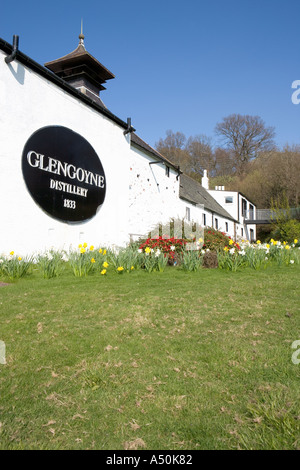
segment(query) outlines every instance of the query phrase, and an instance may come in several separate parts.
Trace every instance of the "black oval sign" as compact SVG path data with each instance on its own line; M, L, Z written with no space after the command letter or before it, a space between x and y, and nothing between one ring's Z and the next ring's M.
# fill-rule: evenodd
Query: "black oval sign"
M46 213L55 218L66 222L75 223L86 221L94 216L103 204L105 198L106 186L105 174L100 159L88 141L78 134L67 128L59 126L49 126L38 130L29 138L24 148L22 156L22 170L26 185L33 199Z

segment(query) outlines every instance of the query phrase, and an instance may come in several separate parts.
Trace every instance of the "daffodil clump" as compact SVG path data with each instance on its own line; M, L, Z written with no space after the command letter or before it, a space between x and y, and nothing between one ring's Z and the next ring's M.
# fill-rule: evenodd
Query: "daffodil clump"
M69 253L69 263L72 269L73 273L76 277L84 277L90 274L94 273L99 270L99 266L102 266L105 261L107 250L101 248L96 251L94 245L89 246L86 242L78 245L78 249Z
M58 276L62 270L65 259L60 253L53 250L50 250L46 252L37 256L36 262L41 270L44 278L48 279L53 278Z
M24 258L20 256L13 251L11 251L8 256L4 256L0 257L0 275L9 279L10 280L18 279L28 274L32 267L32 258Z
M237 250L233 247L225 246L222 253L219 253L219 266L222 268L233 271L240 267L250 267L254 269L266 268L269 264L286 265L300 264L300 247L297 246L298 242L297 238L291 245L285 241L281 242L273 239L271 239L269 243L263 243L259 240L251 244L244 239L239 246L239 250Z

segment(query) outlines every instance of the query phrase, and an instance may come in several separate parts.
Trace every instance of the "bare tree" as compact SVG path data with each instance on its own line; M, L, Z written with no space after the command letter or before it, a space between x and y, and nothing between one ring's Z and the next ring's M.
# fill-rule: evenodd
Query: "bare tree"
M231 175L235 174L236 170L236 166L235 168L236 163L234 159L233 152L227 149L220 148L216 148L214 152L215 166L215 176L224 176Z
M189 175L202 176L204 168L208 170L210 174L215 171L215 160L210 141L208 137L204 135L199 135L195 137L189 137L187 140L184 134L180 132L175 133L170 130L167 130L165 139L160 139L156 144L156 149L163 155L175 164L180 166L181 170Z
M185 171L185 169L188 157L185 148L186 142L186 138L184 134L180 132L175 133L169 129L166 133L166 139L159 139L155 146L159 153L160 153L176 165L179 165L182 170Z
M234 160L236 163L236 170L239 174L243 172L247 163L258 156L259 152L271 150L275 148L274 139L275 133L273 127L267 127L262 119L258 116L254 116L235 114L229 116L224 118L222 122L218 123L215 128L216 134L222 137L228 149L232 151Z
M207 170L210 175L215 172L215 160L211 144L211 139L204 135L198 135L188 139L186 147L189 157L189 174L203 175L203 170Z

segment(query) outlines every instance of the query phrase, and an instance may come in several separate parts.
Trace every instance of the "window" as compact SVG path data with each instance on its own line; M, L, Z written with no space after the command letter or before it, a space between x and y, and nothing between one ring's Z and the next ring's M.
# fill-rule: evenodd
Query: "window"
M225 231L228 232L228 222L225 222Z
M248 218L252 220L253 220L255 215L254 212L254 207L251 203L249 206L249 216Z
M165 174L168 178L170 175L170 167L166 165L165 168Z
M215 228L218 229L218 220L219 219L215 218Z
M225 198L225 202L226 204L233 203L233 197L232 196L228 196L226 197Z
M206 214L203 213L202 219L203 225L204 226L206 226Z
M247 211L247 202L243 197L242 202L242 216L245 216Z
M256 241L254 239L254 230L252 229L250 229L250 242Z
M244 234L243 228L241 228L241 236L245 235Z
M188 207L186 207L186 214L185 219L188 221L190 221L190 208Z

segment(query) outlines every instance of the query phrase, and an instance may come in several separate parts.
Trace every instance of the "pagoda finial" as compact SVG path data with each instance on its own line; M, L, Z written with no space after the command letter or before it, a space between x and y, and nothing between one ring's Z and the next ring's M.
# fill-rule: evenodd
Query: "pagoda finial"
M79 36L80 43L79 44L83 46L84 46L84 39L85 37L83 33L83 20L81 20L81 32Z

